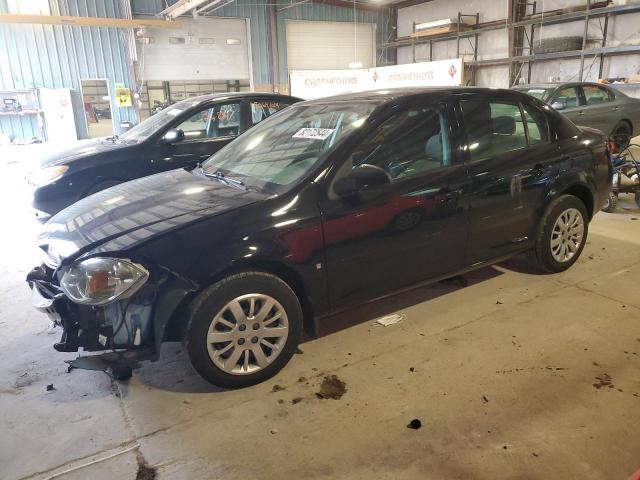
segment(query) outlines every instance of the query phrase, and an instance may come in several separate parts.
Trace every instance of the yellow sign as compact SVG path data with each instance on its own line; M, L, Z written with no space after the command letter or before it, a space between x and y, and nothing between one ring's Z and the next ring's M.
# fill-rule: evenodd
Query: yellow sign
M125 87L115 87L115 95L116 105L119 107L132 107L132 101L131 96L130 89Z

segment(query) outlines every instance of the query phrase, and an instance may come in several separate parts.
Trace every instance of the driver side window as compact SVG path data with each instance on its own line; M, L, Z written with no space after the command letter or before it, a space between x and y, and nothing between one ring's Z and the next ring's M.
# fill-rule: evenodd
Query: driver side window
M359 145L351 156L352 168L365 164L373 165L386 171L393 181L400 181L405 179L419 176L426 173L452 164L452 157L448 132L445 115L440 109L428 107L419 107L405 110L394 115L386 120Z
M199 111L179 124L176 128L184 131L185 141L193 140L219 138L239 135L240 125L240 104L237 102L219 105L215 105Z

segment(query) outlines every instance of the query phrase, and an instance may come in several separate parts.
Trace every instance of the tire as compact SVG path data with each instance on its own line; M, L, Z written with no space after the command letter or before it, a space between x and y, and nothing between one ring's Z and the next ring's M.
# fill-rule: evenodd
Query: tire
M561 272L571 267L579 257L587 240L588 228L588 214L584 202L572 195L561 195L549 204L541 220L535 240L531 257L537 267L545 271L553 273ZM562 228L561 218L570 224L566 230ZM564 248L571 245L575 246L575 252ZM580 221L575 224L573 215ZM577 230L579 222L582 230ZM552 238L555 245L552 247ZM575 240L579 236L579 241Z
M89 196L116 185L117 185L123 182L116 180L111 180L109 181L105 181L94 185L90 188L88 190L85 196Z
M632 136L632 130L631 126L628 122L624 121L619 121L616 125L612 131L610 137L614 143L616 148L616 152L620 152L629 146Z
M115 366L111 368L113 378L120 381L124 381L129 380L132 376L132 368L128 366Z
M609 193L605 204L602 208L601 211L608 213L612 213L616 210L618 203L618 197L617 195L613 193Z
M262 382L274 376L288 363L297 348L302 331L303 315L299 300L289 285L278 277L264 272L252 271L232 275L221 280L205 290L193 301L188 310L188 322L185 338L185 347L194 370L207 381L217 386L227 388L242 388ZM210 343L209 338L216 338L221 341ZM263 313L263 307L269 309Z
M640 207L640 192L636 192L635 195L635 201L639 209Z

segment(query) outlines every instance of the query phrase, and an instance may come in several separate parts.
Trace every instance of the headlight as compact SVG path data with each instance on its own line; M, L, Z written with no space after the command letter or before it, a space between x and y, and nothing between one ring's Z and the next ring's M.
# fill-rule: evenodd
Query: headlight
M29 174L27 182L36 186L40 186L48 184L53 182L60 178L68 169L69 167L65 165L61 165L57 166L47 167L37 171L33 172Z
M91 305L101 305L109 303L119 298L126 298L136 292L145 282L150 274L143 267L125 260L114 258L92 258L73 264L63 270L60 285L67 296L76 303Z

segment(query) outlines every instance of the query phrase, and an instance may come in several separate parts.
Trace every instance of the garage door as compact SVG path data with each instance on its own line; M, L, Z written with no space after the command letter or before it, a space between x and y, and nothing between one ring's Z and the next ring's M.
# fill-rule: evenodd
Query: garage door
M248 55L249 38L246 19L186 19L180 18L181 29L172 30L148 28L138 43L138 61L142 71L144 80L241 80L250 78Z
M350 22L323 22L287 20L286 25L287 65L289 70L305 70L348 69L350 63L361 62L364 68L375 67L375 24L363 23L357 23L355 36L356 46L354 50L354 24Z

